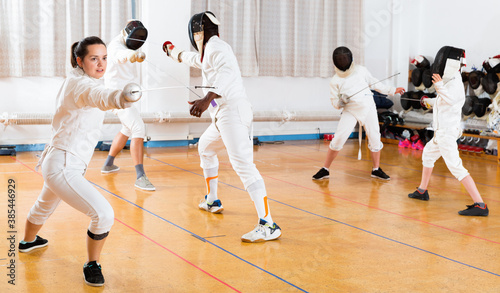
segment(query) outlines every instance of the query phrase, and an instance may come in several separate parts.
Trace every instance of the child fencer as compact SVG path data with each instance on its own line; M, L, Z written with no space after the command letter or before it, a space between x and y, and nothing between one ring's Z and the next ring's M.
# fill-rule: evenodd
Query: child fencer
M200 138L198 148L207 188L207 194L199 205L200 209L213 213L220 213L224 209L217 194L218 174L219 163L216 152L218 143L221 139L226 148L232 167L239 176L255 205L259 219L255 229L245 234L240 238L244 242L259 242L278 239L281 235L281 230L271 217L265 184L253 161L253 142L250 136L253 117L251 105L248 100L243 85L240 70L235 56L230 46L218 37L218 27L220 23L211 11L195 14L191 19L189 25L189 36L192 44L200 53L181 51L169 42L165 42L164 47L165 52L176 61L201 69L204 85L214 87L205 91L206 97L191 102L190 114L199 118L208 108L213 121Z
M457 140L461 135L461 110L465 102L465 93L460 71L461 67L465 64L465 50L448 46L444 46L438 52L432 67L432 80L437 93L437 98L423 98L422 102L428 109L433 108L433 124L434 135L433 139L426 144L423 150L422 159L423 168L421 182L419 186L414 192L408 195L410 198L422 200L429 200L429 194L427 189L435 162L441 157L450 171L463 185L471 197L475 202L471 205L467 205L467 209L457 212L461 215L468 216L487 216L489 211L480 194L473 179L467 170L463 166L458 149Z
M102 78L106 70L107 56L106 46L100 38L94 36L85 38L71 46L71 63L74 69L67 76L56 98L56 110L52 123L53 131L51 141L46 147L37 166L41 165L44 184L41 193L29 212L26 221L24 238L19 245L19 251L25 253L48 245L48 241L37 235L42 226L62 200L72 207L91 218L86 237L88 257L83 269L85 283L92 286L102 286L104 281L99 260L102 249L114 221L114 210L105 198L84 176L95 147L101 135L101 129L104 118L104 111L114 109L124 109L140 98L140 93L131 93L141 89L135 84L127 84L123 90L105 88Z
M334 137L329 146L326 159L324 165L312 178L314 180L325 179L329 178L330 172L329 168L336 157L345 144L357 122L364 127L369 142L368 147L371 152L373 166L371 174L372 177L385 180L390 180L390 178L380 167L380 156L383 145L380 138L380 129L377 112L371 89L375 90L383 94L391 95L404 93L404 89L401 87L396 88L385 85L374 78L367 69L363 66L356 64L353 60L352 52L346 47L341 46L335 49L333 53L333 59L335 74L330 83L331 104L337 109L342 109L342 113Z
M110 88L121 88L129 83L138 83L139 79L139 64L145 60L145 53L138 51L147 39L147 30L139 20L130 20L118 36L114 37L108 45L108 69L104 77L105 85ZM136 176L135 187L139 188L143 190L154 191L155 188L146 175L143 164L144 154L144 149L145 125L135 105L125 109L113 110L120 120L122 127L114 138L107 158L101 170L103 174L117 172L120 168L114 164L114 159L125 146L130 137L130 152L136 172Z

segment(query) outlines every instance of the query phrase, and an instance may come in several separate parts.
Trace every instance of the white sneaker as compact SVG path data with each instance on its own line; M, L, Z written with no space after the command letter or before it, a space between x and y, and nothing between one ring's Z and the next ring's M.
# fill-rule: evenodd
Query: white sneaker
M155 187L149 180L146 176L147 175L144 175L137 179L135 183L135 187L142 189L142 190L153 191L155 190Z
M119 171L120 169L119 167L113 164L112 166L103 166L101 170L101 173L105 174Z
M275 222L272 228L265 220L261 219L259 222L251 232L244 234L241 238L242 242L248 242L252 243L268 241L278 239L281 235L281 229Z
M213 213L218 214L216 213L221 213L224 209L220 200L218 199L211 203L208 203L207 199L207 195L206 194L204 199L200 201L199 208L200 209Z

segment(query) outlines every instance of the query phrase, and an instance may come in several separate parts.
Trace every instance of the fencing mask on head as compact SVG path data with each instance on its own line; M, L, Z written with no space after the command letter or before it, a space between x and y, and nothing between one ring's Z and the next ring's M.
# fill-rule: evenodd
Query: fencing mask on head
M137 50L143 45L146 40L149 33L140 20L132 20L127 23L126 27L122 30L122 34L124 38L125 43L128 48L132 50Z
M445 82L451 79L456 72L459 71L462 66L466 64L465 57L465 50L449 46L443 46L437 53L434 62L432 66L432 74L439 74Z
M191 43L194 48L199 52L201 56L201 60L203 60L204 36L204 32L208 30L218 30L219 21L213 13L209 11L204 11L206 12L199 13L192 16L189 22L188 27L188 32Z
M342 71L346 71L350 68L353 61L353 58L352 53L349 48L342 46L341 47L337 47L333 52L333 57L332 55L333 62L335 67Z

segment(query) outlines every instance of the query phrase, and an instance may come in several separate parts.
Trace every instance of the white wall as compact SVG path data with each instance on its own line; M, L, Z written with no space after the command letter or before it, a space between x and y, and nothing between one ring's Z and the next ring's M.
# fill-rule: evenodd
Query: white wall
M409 61L419 53L432 58L442 45L451 45L466 48L469 67L473 64L480 65L484 59L500 53L500 38L496 37L496 29L500 0L487 0L471 2L465 0L421 1L399 0L365 0L363 8L365 14L363 36L365 44L364 63L376 78L382 79L397 72L401 74L385 83L407 87ZM141 9L143 21L149 31L148 42L143 46L148 58L143 64L142 84L147 88L185 84L200 84L200 78L190 78L188 68L182 64L177 64L165 56L161 49L163 42L169 39L180 48L189 49L191 45L187 35L187 23L191 15L190 1L162 0L143 1ZM332 110L332 115L338 114L329 103L329 78L254 77L243 79L247 92L255 111L270 110L308 110L315 111ZM0 82L0 114L4 112L53 112L55 99L62 78L2 78ZM187 89L146 92L140 103L141 112L174 111L188 111L187 100L195 98ZM255 123L254 134L259 135L298 134L317 133L319 127L321 132L334 132L337 122L307 123L292 122L283 124L275 122ZM12 143L23 144L47 142L50 138L50 126L11 126L0 126L0 144ZM147 124L147 134L154 140L183 140L190 134L199 137L207 124ZM119 129L120 125L105 125L103 140L111 140ZM470 25L469 21L482 24L480 28ZM397 97L394 104L399 105Z
M465 70L470 71L473 64L480 68L484 60L495 55L500 54L500 40L498 32L500 11L500 1L496 0L483 0L479 1L459 0L434 1L428 0L420 0L419 21L417 28L418 28L414 38L412 38L410 54L420 54L430 57L432 62L436 53L442 46L448 45L466 49L467 66Z

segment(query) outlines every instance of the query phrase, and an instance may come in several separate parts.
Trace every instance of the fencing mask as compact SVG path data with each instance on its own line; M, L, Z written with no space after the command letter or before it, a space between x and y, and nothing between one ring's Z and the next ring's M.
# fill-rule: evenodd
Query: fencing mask
M333 55L332 57L335 67L342 71L346 71L350 68L353 61L353 58L352 53L347 47L341 46L342 47L338 47L333 51Z
M488 73L491 71L498 73L500 73L500 55L498 55L491 58L489 58L483 62L483 67Z
M481 71L475 70L471 72L470 72L468 76L469 86L470 84L471 88L475 90L476 89L481 85L481 80L484 76L484 73Z
M496 93L498 86L498 84L500 81L499 75L493 72L488 72L485 77L481 79L481 84L483 88L488 94L492 95Z
M400 97L400 101L401 105L404 110L408 111L412 109L412 104L410 98L413 92L411 91L407 91L409 92L406 92L402 95Z
M434 62L432 66L432 74L439 74L445 82L451 79L455 74L462 66L466 64L465 57L465 50L449 46L443 46L437 53Z
M433 86L432 79L432 72L430 68L425 68L422 74L422 81L425 87L426 88L430 88Z
M415 87L417 90L421 90L425 89L425 86L422 85L423 81L423 76L424 68L415 68L417 69L413 69L411 75L412 83Z
M477 101L479 99L475 96L466 96L466 99L464 104L462 108L462 114L467 117L468 117L473 114L474 109L474 105Z
M488 107L492 102L490 98L480 98L476 100L473 106L473 110L474 114L478 117L482 117L486 114Z
M411 62L411 64L415 65L418 68L430 68L430 64L429 60L425 57L421 55L417 55Z
M194 48L200 53L201 57L201 61L203 60L204 38L204 32L210 30L216 30L218 35L218 25L220 25L219 21L213 13L209 11L204 11L206 12L199 13L192 16L189 22L188 27L188 32L191 43Z
M122 30L122 34L124 38L125 43L128 48L132 50L137 50L143 45L146 40L148 35L148 31L144 26L141 21L136 20L132 20L127 23L126 27Z

